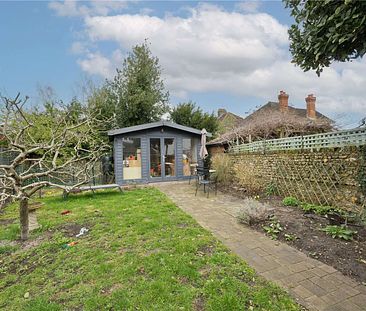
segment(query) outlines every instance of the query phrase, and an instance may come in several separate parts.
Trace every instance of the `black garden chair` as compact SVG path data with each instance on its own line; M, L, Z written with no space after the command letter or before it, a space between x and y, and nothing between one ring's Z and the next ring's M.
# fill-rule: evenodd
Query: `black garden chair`
M196 169L196 189L195 196L196 196L199 189L203 184L203 189L205 194L207 191L207 198L209 197L210 189L214 188L215 192L215 196L217 193L217 183L216 176L215 176L210 172L209 168L203 167L198 166Z
M192 164L190 167L190 171L189 182L190 185L191 181L192 178L196 179L197 177L197 170L198 164L194 165Z

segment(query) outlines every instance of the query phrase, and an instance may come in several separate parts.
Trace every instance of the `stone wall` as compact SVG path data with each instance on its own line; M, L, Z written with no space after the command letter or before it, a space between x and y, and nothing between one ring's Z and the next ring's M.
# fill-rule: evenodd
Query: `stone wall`
M228 154L232 161L232 173L236 184L246 189L250 192L259 192L276 189L281 196L293 196L305 202L316 204L331 205L347 209L359 208L365 203L366 165L366 147L352 148L326 149L318 151L287 151L264 154L252 153Z

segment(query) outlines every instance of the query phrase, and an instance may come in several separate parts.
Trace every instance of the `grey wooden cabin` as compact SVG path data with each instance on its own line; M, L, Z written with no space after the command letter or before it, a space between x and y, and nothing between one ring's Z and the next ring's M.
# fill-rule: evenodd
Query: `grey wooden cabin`
M108 131L108 135L113 139L114 145L114 164L115 182L120 185L131 183L143 183L174 180L180 180L189 178L197 164L202 165L201 161L199 157L199 153L201 146L201 131L193 128L184 126L167 121L161 121Z

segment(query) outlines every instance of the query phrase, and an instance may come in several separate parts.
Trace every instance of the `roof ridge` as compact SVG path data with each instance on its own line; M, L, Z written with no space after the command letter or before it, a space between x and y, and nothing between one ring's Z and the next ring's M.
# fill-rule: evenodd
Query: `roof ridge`
M201 135L201 130L183 125L176 123L173 122L169 120L162 120L154 122L137 125L121 128L110 130L107 132L108 136L113 136L131 132L145 130L161 126L165 126L192 133L196 134ZM209 137L213 135L210 133L207 133L208 138Z

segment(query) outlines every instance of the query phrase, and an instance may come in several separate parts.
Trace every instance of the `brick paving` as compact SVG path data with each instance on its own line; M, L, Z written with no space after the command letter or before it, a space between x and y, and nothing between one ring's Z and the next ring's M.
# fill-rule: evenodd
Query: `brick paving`
M228 195L220 193L216 196L211 193L209 199L200 191L196 198L194 194L196 188L186 182L160 183L154 185L167 195L183 210L195 218L198 223L210 231L228 247L256 270L258 274L282 287L302 305L310 310L338 311L357 311L366 310L366 287L342 274L332 267L308 257L301 252L281 242L272 240L260 233L238 223L235 216L243 203L241 199Z

